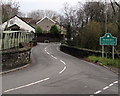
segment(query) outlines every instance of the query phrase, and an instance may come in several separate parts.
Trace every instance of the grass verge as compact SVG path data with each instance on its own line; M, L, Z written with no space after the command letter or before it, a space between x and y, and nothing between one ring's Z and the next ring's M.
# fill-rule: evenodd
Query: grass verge
M120 60L119 59L115 59L115 60L109 58L105 58L93 56L89 56L88 59L90 61L96 63L98 62L101 63L106 66L110 66L120 68Z

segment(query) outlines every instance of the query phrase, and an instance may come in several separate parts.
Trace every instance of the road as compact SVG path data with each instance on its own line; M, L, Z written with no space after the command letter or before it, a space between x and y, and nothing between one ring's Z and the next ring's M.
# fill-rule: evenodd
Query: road
M49 43L39 43L38 45L31 50L31 53L32 65L22 70L21 70L14 72L9 73L2 76L3 92L3 94L118 94L118 78L117 74L116 74L101 66L96 65L82 60L64 53L59 50L59 44Z

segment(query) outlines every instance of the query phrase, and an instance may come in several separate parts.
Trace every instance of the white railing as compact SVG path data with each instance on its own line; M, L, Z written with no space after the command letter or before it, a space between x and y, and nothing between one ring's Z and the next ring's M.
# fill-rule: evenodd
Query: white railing
M11 48L18 47L20 42L23 42L28 43L30 40L31 42L34 37L34 34L30 32L18 31L2 31L4 32L0 33L0 50L10 49Z

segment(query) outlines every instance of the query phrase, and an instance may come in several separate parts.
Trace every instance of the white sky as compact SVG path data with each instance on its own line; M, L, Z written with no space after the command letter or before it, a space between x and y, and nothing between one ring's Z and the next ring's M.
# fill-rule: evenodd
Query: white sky
M44 9L42 10L49 9L54 11L58 11L56 12L61 13L61 11L63 7L64 3L66 3L66 2L70 4L71 5L75 5L79 2L83 2L81 3L88 1L97 1L95 0L12 0L14 1L18 1L20 5L20 11L25 13L32 12L30 11L41 9L39 10ZM103 2L106 0L100 0L98 1L103 1ZM120 0L115 0L118 1Z
M20 11L26 13L32 11L32 10L43 9L43 10L48 9L59 12L60 13L63 7L63 4L67 2L71 5L73 5L78 4L76 3L80 1L81 2L85 1L83 0L16 0L14 1L18 1L20 5Z

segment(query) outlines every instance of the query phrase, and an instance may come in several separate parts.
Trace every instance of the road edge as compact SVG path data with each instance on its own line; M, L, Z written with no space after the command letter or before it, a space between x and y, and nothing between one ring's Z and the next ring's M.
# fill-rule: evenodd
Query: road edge
M0 75L5 74L12 72L13 72L24 69L25 68L26 68L32 64L27 64L21 67L15 68L7 71L1 72L0 71Z

